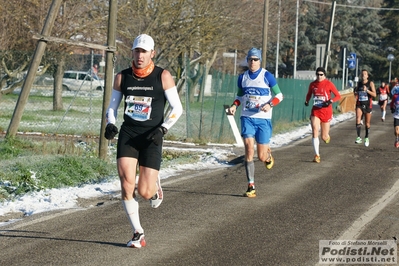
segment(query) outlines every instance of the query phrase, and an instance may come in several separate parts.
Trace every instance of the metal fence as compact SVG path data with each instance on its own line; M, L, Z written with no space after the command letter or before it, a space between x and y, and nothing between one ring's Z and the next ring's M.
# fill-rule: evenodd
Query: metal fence
M58 134L98 137L100 132L103 96L103 90L97 90L96 85L88 86L77 86L62 92L63 110L59 111L53 111L53 87L51 74L38 78L31 90L18 130L22 132L37 132L43 134ZM182 87L180 94L184 111L182 116L176 124L169 132L167 138L174 140L201 142L224 143L234 143L235 139L224 111L224 105L230 105L234 100L237 89L237 76L222 73L212 69L207 76L201 77L199 84L191 86L186 82ZM299 80L279 78L277 81L284 96L284 101L273 109L273 125L275 126L281 123L290 123L298 121L306 121L309 117L311 108L304 106L305 95L311 80ZM21 89L16 89L13 93L0 97L0 130L5 131L8 127ZM80 70L90 73L91 66L86 61L93 62L90 58L85 60L80 60ZM115 72L120 71L131 63L127 59L115 68ZM121 103L117 119L118 128L122 123L123 103ZM239 114L235 118L238 126L240 125ZM87 85L95 81L81 80ZM339 88L340 81L336 79L335 84ZM186 68L185 73L191 73ZM98 75L101 75L101 67Z

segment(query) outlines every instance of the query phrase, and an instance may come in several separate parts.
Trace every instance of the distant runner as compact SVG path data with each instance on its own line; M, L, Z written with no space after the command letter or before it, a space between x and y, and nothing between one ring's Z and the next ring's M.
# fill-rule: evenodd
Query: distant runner
M362 138L360 137L361 131L361 120L364 115L365 121L365 135L364 144L367 148L369 145L369 133L371 125L370 126L372 111L372 98L376 96L376 92L374 82L369 80L369 74L367 70L363 69L361 74L362 80L358 84L357 88L355 88L354 93L356 100L356 126L357 138L355 143L360 144L362 143Z
M392 100L390 104L391 113L393 113L394 121L394 131L395 139L394 146L397 148L399 148L399 92L396 94L394 94Z
M306 97L305 101L305 105L308 106L310 98L311 98L313 94L313 105L310 118L311 122L312 130L312 142L315 154L313 162L320 163L321 159L319 149L319 131L321 131L321 136L323 141L327 144L329 143L331 138L329 134L330 128L330 122L333 118L333 114L332 103L339 101L340 97L341 97L337 89L333 83L326 78L326 70L322 67L318 67L316 70L316 80L310 83ZM331 93L335 95L332 99Z
M381 85L377 90L376 92L379 97L378 96L379 100L378 103L380 107L381 111L381 119L384 123L385 119L386 113L386 107L388 102L388 98L390 95L390 90L388 84L387 84L383 81L381 84Z

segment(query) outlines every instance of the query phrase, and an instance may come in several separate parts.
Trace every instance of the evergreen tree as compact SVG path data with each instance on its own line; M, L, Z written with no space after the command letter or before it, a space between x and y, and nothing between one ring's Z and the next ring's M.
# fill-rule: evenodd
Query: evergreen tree
M384 75L385 67L387 62L382 41L389 31L383 27L383 20L379 15L380 1L366 0L338 0L336 6L330 51L329 70L341 77L340 71L342 70L339 60L339 53L342 47L346 47L348 53L352 52L356 53L359 59L359 69L368 69L375 79ZM327 44L330 24L331 10L332 7L329 1L324 4L308 1L304 1L301 6L300 27L300 33L298 39L298 69L314 69L315 59L315 50L317 44ZM356 75L352 71L351 76Z
M299 22L298 43L298 67L296 68L303 70L315 70L317 66L316 65L316 48L317 44L326 44L327 42L329 23L329 19L330 15L327 13L329 12L327 6L323 6L319 5L309 2L304 2L301 10Z
M371 74L373 79L376 80L381 78L381 66L386 62L386 58L382 46L381 48L382 39L388 32L382 25L382 20L378 13L379 4L372 0L351 0L351 6L347 8L338 8L337 17L346 23L340 23L336 26L337 30L335 33L334 38L339 39L339 45L347 47L349 52L355 52L360 59L358 69L367 69ZM349 1L339 1L344 3Z
M398 76L399 72L398 64L395 63L399 57L399 45L397 42L399 35L399 17L397 14L399 10L399 0L384 0L382 6L387 9L379 12L380 15L383 19L383 24L384 28L388 29L389 33L383 38L382 42L382 46L385 51L384 55L393 54L396 59L392 63L392 72L391 77ZM388 63L384 65L390 65Z

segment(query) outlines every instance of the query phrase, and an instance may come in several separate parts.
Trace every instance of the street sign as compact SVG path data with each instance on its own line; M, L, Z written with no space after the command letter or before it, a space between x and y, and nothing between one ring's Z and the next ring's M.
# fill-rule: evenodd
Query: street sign
M224 54L223 52L223 57L230 57L235 58L236 57L236 53L229 53L225 52Z
M348 65L348 69L352 70L356 68L356 53L351 52L348 58L347 57Z
M351 70L355 69L356 65L355 61L353 60L348 60L348 68Z

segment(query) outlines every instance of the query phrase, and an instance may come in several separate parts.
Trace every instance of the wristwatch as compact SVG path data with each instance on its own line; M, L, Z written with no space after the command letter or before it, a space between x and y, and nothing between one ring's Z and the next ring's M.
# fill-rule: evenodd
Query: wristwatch
M274 107L274 104L271 102L267 103L271 106L269 107Z

